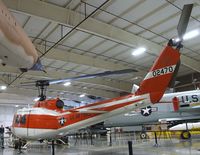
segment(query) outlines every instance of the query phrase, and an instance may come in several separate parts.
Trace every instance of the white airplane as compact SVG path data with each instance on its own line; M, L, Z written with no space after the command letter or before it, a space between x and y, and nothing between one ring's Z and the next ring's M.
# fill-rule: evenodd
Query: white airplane
M185 123L179 124L170 128L169 130L172 131L180 131L185 130L183 131L188 130L196 129L194 130L200 129L200 122L195 122L197 123L186 123L188 124Z
M185 122L196 122L200 120L200 90L191 90L193 91L188 91L172 93L164 94L160 101L156 104L142 108L136 109L137 110L131 112L106 119L103 124L103 127L107 128L108 127L115 127L136 126L140 126L142 125L143 127L156 124L164 123L174 127L169 128L169 130L183 130L180 136L184 139L189 138L191 137L190 133L185 131L187 127L183 128L180 128L184 126L185 125L177 125L177 124ZM190 126L189 124L191 123L188 123L188 130L190 130ZM141 129L142 133L146 132Z
M14 17L9 11L2 1L0 1L0 61L3 66L8 65L16 67L20 69L24 72L30 69L33 70L44 70L44 69L40 62L37 51L36 50L30 39L29 39L24 31L20 25L19 25Z
M200 119L200 90L194 90L192 91L188 91L173 93L164 94L160 101L157 104L150 106L145 107L140 109L140 108L135 110L135 111L107 119L104 123L105 127L127 126L132 126L148 124L162 122L167 122L180 121L178 122L196 120ZM178 98L178 104L174 102L174 98Z
M191 132L189 132L193 130L197 132L196 133L197 135L200 128L200 122L194 122L192 123L182 123L169 128L170 131L174 131L177 132L175 131L181 132L180 137L180 138L185 139L190 139L191 137Z

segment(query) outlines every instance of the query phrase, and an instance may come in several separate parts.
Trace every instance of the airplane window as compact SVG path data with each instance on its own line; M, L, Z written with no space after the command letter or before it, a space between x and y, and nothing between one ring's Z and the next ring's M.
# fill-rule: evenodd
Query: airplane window
M21 118L21 124L25 124L26 122L26 115L23 115Z

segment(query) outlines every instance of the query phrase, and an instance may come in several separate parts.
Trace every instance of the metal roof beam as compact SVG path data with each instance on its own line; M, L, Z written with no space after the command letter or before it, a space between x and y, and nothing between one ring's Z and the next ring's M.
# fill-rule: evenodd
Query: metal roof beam
M62 50L56 49L55 48L50 51L52 52L47 53L45 56L45 58L58 60L66 62L69 62L81 65L84 65L92 67L104 69L109 70L123 69L127 69L127 66L121 64L117 64L112 62L103 60L103 59L91 57L92 56L81 55L74 52L70 52ZM39 50L44 51L45 47L42 45L36 45L36 46Z
M37 0L18 0L12 1L14 0L3 0L6 5L11 9L31 15L36 16L50 20L55 22L64 24L69 26L73 26L80 22L80 19L84 18L84 16L77 12L64 8ZM150 53L158 55L160 51L163 47L159 45L143 38L135 35L131 33L125 31L121 29L108 24L102 22L92 18L90 18L82 24L80 25L79 29L83 30L83 31L107 38L134 48L141 45L146 45ZM182 63L187 66L199 72L200 72L200 68L195 66L200 66L199 62L197 62L192 59L189 59L193 62L192 63L188 63L188 61L183 60Z

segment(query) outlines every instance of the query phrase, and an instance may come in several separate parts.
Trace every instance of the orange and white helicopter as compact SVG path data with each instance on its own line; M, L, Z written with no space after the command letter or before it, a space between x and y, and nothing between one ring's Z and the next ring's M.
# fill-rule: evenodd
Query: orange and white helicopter
M52 84L65 82L74 79L50 80L41 80L36 82L36 86L37 86L41 89L40 100L31 108L27 108L19 109L15 115L12 126L12 132L18 137L25 139L35 140L44 139L54 139L58 138L67 134L71 131L77 130L100 122L106 119L106 118L125 113L139 107L145 107L150 104L153 104L159 102L171 80L172 80L178 63L180 59L179 46L175 48L168 44L168 45L162 52L144 79L141 83L139 89L133 94L128 95L99 102L91 104L77 108L69 110L63 110L64 102L58 98L50 100L45 100L45 94L44 94L46 86ZM98 76L106 73L100 73L100 74L75 77L75 79L81 79L91 77Z
M144 107L148 106L148 105L157 103L162 97L167 87L172 84L177 73L180 63L180 55L179 51L182 46L182 39L187 27L192 7L192 5L185 5L183 10L183 14L179 23L178 30L178 35L181 41L176 42L171 39L167 45L161 53L147 74L144 79L135 93L120 97L98 102L69 110L63 110L64 102L58 98L50 100L45 100L45 93L46 87L52 84L57 84L62 83L73 80L77 80L87 78L92 78L97 76L101 76L113 74L121 72L121 71L103 73L86 75L72 78L61 79L55 80L42 80L36 81L36 85L40 90L40 100L31 108L25 108L18 110L14 116L12 127L12 132L18 137L22 139L34 140L45 139L51 139L53 147L53 139L55 139L65 135L73 131L101 122L107 118L110 117L131 111L137 108Z
M33 70L44 70L44 69L40 62L38 54L34 46L20 25L19 25L14 17L3 3L4 2L0 1L0 61L3 66L7 65L19 68L22 71L26 71L30 69Z

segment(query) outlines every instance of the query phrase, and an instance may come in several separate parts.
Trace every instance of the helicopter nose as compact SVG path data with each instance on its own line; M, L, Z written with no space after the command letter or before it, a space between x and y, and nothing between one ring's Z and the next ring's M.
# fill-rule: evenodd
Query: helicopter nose
M30 68L30 70L39 71L45 71L44 68L44 67L39 59L38 59L36 63Z

